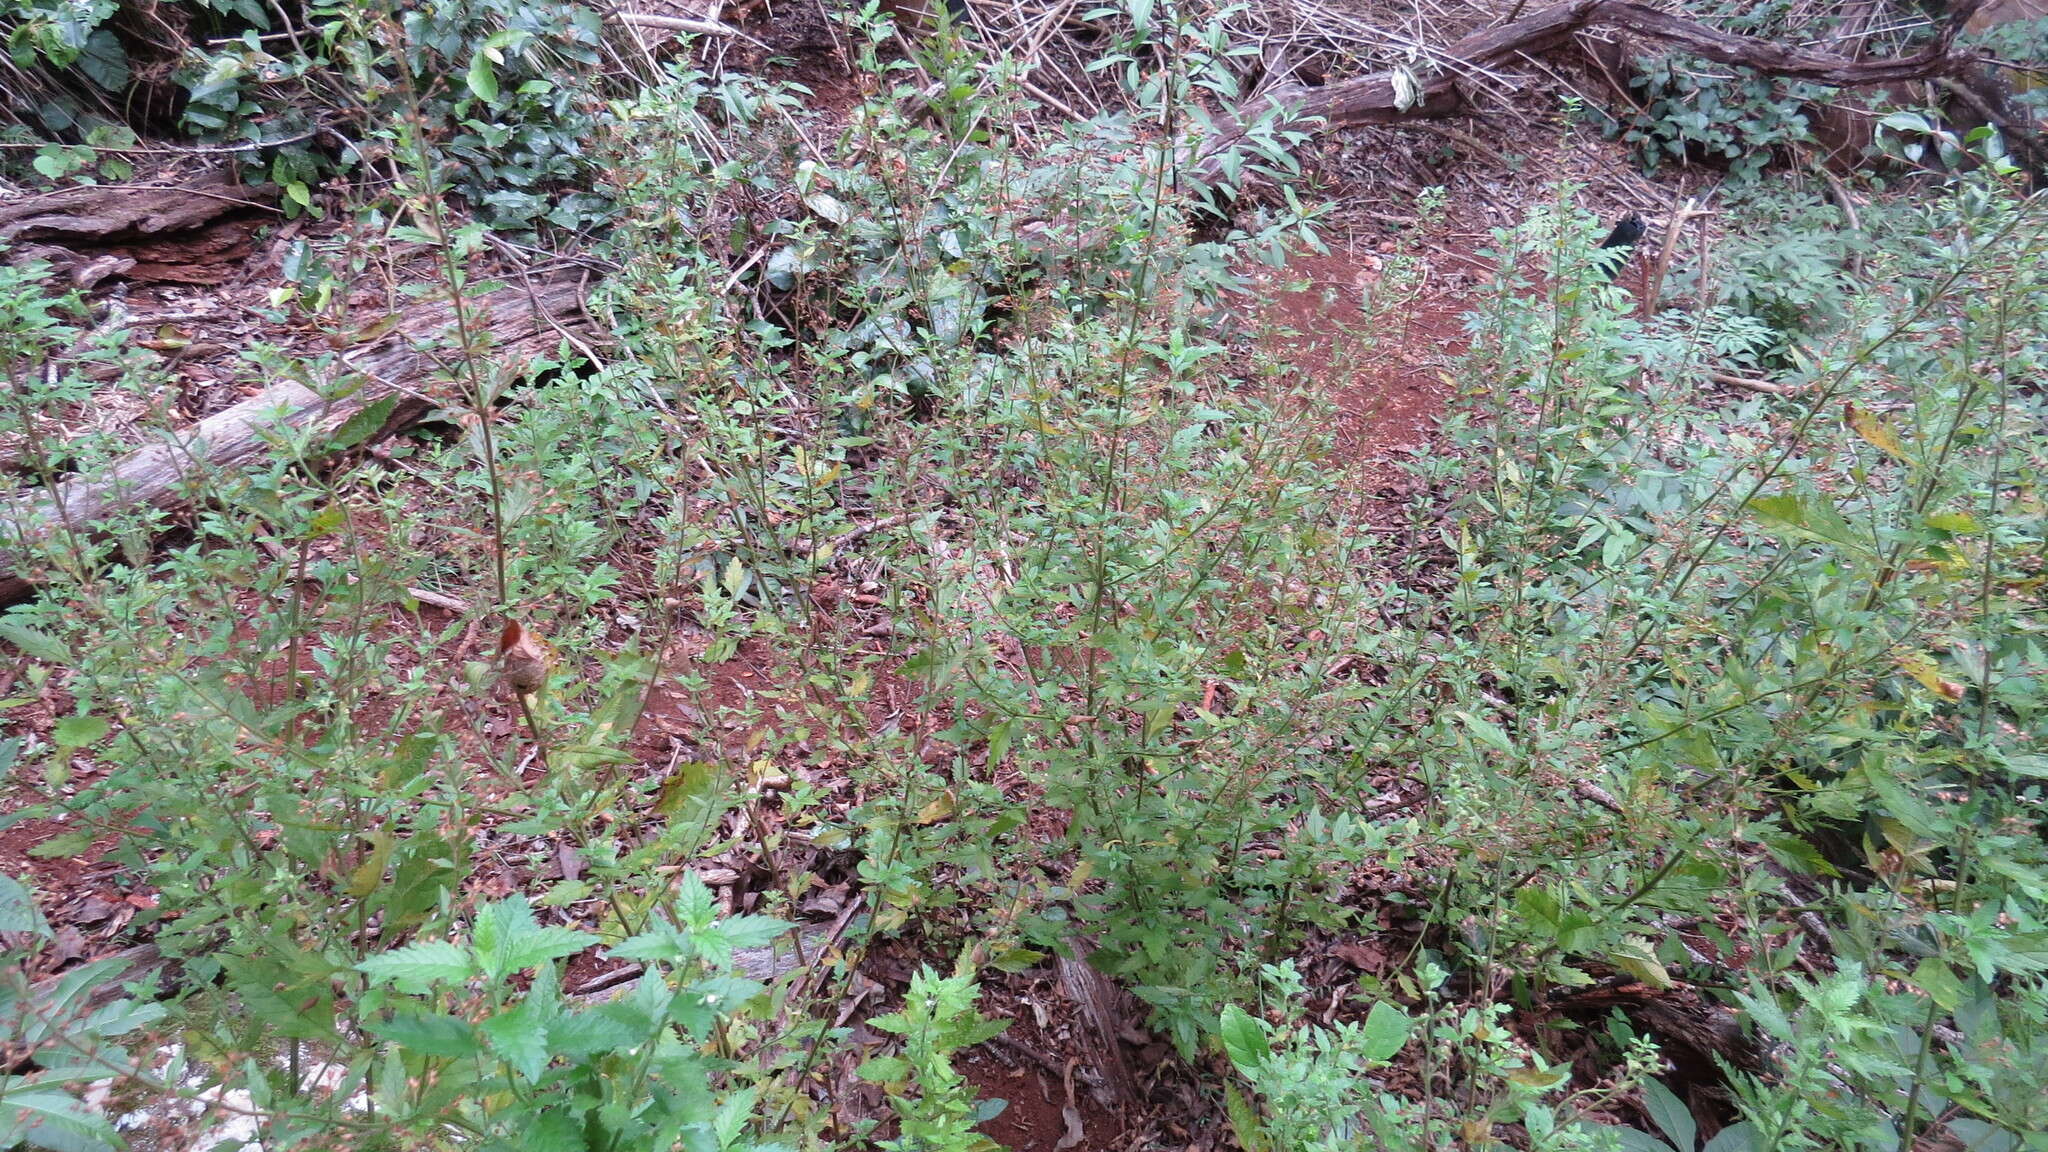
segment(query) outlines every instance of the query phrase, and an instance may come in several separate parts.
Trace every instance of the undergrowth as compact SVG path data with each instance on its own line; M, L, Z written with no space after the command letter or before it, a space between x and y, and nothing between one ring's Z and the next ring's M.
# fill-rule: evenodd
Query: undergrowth
M685 71L603 111L612 273L594 302L613 343L564 346L519 381L464 329L432 391L434 429L373 463L349 451L374 428L279 429L255 466L192 477L200 511L181 538L155 510L8 542L45 589L0 622L22 670L6 710L56 703L55 727L0 746L61 856L100 842L156 904L135 919L171 963L94 1000L112 968L33 984L17 963L0 980L9 1056L0 1133L42 1148L110 1147L122 1107L183 1098L246 1121L265 1147L980 1149L992 1114L954 1060L998 1033L983 983L1079 957L1131 990L1245 1149L1531 1147L1734 1149L1900 1147L1944 1132L1981 1149L2044 1148L2034 1069L2048 1036L2042 823L2043 261L2042 215L1996 163L1886 211L1864 275L1814 284L1751 264L1699 307L1646 319L1588 267L1598 232L1569 187L1495 238L1445 449L1413 466L1440 501L1406 534L1363 523L1319 396L1254 320L1255 260L1317 243L1307 213L1246 207L1244 229L1199 228L1174 146L1194 93L1232 83L1217 26L1132 8L1131 118L1020 134L1023 88L950 40L886 63L880 25L856 26L874 91L827 137L788 88ZM80 349L84 307L9 270L0 315L11 397L0 427L29 471L56 481L132 446L73 418L105 394L153 385L112 351ZM447 140L416 117L383 137L402 162L397 238L441 259L440 297L473 309L485 241L445 216ZM1736 1030L1697 1112L1675 1103L1672 1037L1624 1011L1572 1018L1575 995L1627 986L1694 1000ZM874 949L914 947L935 963L855 1023L836 1008ZM1306 986L1320 948L1373 936L1395 959L1343 989ZM250 365L338 396L354 385L338 362L254 348ZM57 947L25 888L9 882L0 915L17 961ZM1826 296L1833 312L1789 342L1768 301ZM609 999L584 995L592 953L636 970ZM1721 393L1712 375L1774 369L1779 392ZM714 683L743 663L773 688L740 696ZM654 706L689 722L650 746Z

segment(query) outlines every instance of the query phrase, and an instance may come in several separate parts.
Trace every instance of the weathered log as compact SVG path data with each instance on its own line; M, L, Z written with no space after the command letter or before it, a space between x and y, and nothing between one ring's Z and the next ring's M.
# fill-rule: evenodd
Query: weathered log
M1456 114L1467 107L1459 87L1463 75L1555 48L1579 32L1601 28L1627 32L1675 46L1718 62L1744 66L1768 75L1845 87L1880 85L1957 75L1975 64L1975 56L1952 50L1952 33L1975 12L1980 0L1964 0L1952 7L1948 33L1927 50L1908 57L1864 60L1791 48L1766 40L1732 34L1627 0L1567 0L1520 19L1467 36L1445 49L1436 68L1425 72L1384 72L1317 88L1292 85L1276 88L1217 118L1216 130L1203 142L1193 170L1209 183L1222 173L1225 157L1261 123L1277 130L1323 131Z
M85 185L0 202L0 239L17 242L40 240L63 244L159 236L198 228L225 215L249 209L271 211L278 193L274 186L243 186L225 169L173 185L145 184Z
M332 396L322 397L297 382L284 382L122 458L104 473L71 479L44 493L23 495L0 504L0 604L22 599L33 587L21 554L66 532L89 536L111 515L145 505L171 511L193 500L195 483L258 456L278 432L293 428L331 433L373 405L393 401L380 427L362 444L387 436L418 420L436 405L434 381L456 320L452 309L443 303L379 340L341 355ZM484 329L488 354L502 361L517 361L556 350L566 331L582 326L583 285L577 277L504 287L469 306L471 323Z

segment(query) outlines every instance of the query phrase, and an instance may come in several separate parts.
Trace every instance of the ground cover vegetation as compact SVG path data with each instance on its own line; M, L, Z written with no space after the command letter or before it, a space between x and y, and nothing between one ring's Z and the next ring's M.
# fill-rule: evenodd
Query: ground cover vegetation
M347 419L268 422L238 460L181 469L169 495L75 522L62 496L157 443L194 458L167 320L149 345L40 250L0 267L0 452L17 483L0 548L34 593L0 614L0 753L17 874L0 877L0 1145L43 1148L976 1149L2048 1149L2048 680L2048 224L2023 144L1904 85L1870 106L1859 168L1796 181L1830 90L1635 43L1631 106L1542 91L1510 151L1555 159L1605 148L1669 184L1673 210L1610 283L1589 169L1563 164L1482 225L1453 309L1463 334L1427 363L1451 403L1390 496L1362 491L1331 387L1408 353L1419 300L1444 289L1441 189L1320 305L1342 351L1318 370L1267 304L1308 261L1364 251L1303 125L1267 116L1210 165L1192 143L1250 94L1280 17L1254 8L1118 3L1005 38L983 13L829 10L810 60L726 58L791 16L686 13L703 43L654 45L616 10L492 0L420 7L6 2L9 186L93 188L203 159L279 189L276 275L237 299L263 326L231 355L251 388L294 381ZM1936 43L1949 15L1902 5L1694 7L1739 34L1817 43L1853 20L1879 56ZM489 308L567 267L593 320L518 356L500 347ZM1333 72L1425 69L1415 41L1331 19L1311 54ZM442 308L419 379L392 384L350 358ZM85 945L63 863L90 860L124 903L110 930ZM2022 77L2048 64L2048 20L1963 33ZM1052 1099L1050 1130L1024 1124L1024 1095Z

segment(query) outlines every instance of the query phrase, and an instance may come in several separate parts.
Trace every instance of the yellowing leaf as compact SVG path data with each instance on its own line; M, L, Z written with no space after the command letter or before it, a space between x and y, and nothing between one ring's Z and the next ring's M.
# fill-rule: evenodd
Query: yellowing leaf
M1960 700L1964 693L1963 685L1943 678L1938 674L1938 667L1932 657L1923 652L1913 651L1897 655L1894 660L1902 670L1929 690L1951 701Z
M917 825L930 825L951 816L955 810L956 801L952 791L948 789L940 793L921 808L915 819Z
M1907 457L1903 446L1892 431L1873 413L1850 402L1845 407L1845 417L1848 424L1861 438L1897 460L1906 461Z

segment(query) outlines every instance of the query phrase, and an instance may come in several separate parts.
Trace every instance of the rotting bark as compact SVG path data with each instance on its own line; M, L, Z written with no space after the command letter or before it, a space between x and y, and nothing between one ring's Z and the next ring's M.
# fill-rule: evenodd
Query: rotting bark
M158 236L195 229L226 215L252 209L267 212L273 210L278 191L272 186L244 186L233 179L232 173L222 169L178 184L123 184L78 186L0 203L0 239L12 242L41 241L58 244L93 243Z
M1218 118L1216 131L1201 146L1193 170L1207 182L1221 175L1225 155L1244 140L1253 125L1271 123L1275 129L1314 130L1311 121L1321 120L1320 131L1451 115L1468 110L1462 87L1465 75L1553 49L1579 33L1599 29L1627 32L1683 49L1717 62L1744 66L1768 75L1846 88L1938 79L1963 74L1978 63L1974 55L1952 50L1953 35L1976 10L1981 0L1963 0L1951 9L1947 29L1935 46L1915 55L1893 59L1862 59L1790 48L1772 41L1735 35L1627 0L1567 0L1522 18L1467 36L1442 51L1439 66L1429 72L1384 72L1317 88L1292 85L1277 88Z
M125 456L102 473L67 480L51 490L0 501L0 604L22 599L33 590L32 578L23 570L20 552L68 532L89 537L112 514L146 505L169 511L189 505L206 479L260 455L278 432L296 428L330 433L370 406L396 398L381 426L362 444L376 441L414 423L436 406L433 383L442 363L434 350L448 345L456 317L444 303L375 342L341 355L333 398L323 398L297 382L285 382ZM564 276L523 285L515 283L470 304L471 320L487 332L489 353L500 360L517 361L554 352L566 335L581 327L584 286L578 277Z

